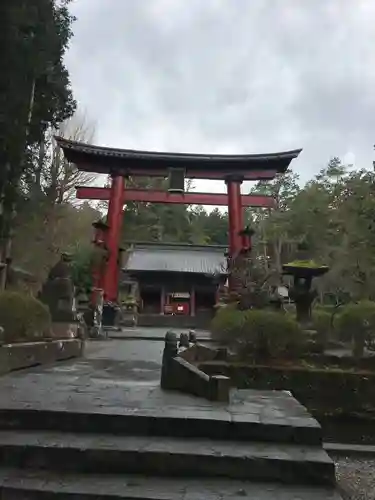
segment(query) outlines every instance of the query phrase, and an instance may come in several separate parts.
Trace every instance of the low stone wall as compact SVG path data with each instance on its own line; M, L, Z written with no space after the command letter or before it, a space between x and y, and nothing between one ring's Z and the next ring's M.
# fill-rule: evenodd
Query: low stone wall
M229 394L230 382L228 378L224 376L209 376L201 370L181 357L177 356L168 360L168 368L164 367L164 373L162 379L161 387L166 390L176 390L200 397L215 401L229 401Z
M30 367L42 364L46 364L81 356L83 352L84 342L79 339L65 339L63 340L55 340L44 342L33 342L25 343L5 344L0 346L0 375L8 373L12 371Z
M335 369L292 367L288 366L282 367L263 366L238 363L232 363L213 361L198 363L199 368L208 374L219 374L229 377L235 387L242 389L277 390L287 390L311 412L316 416L333 415L356 415L360 414L375 417L375 373L360 371L346 371L342 369Z
M227 358L227 350L220 348L216 348L199 343L195 343L197 344L193 344L186 349L179 352L179 356L181 357L190 363L196 364L199 363L212 361L216 360L225 361Z
M372 353L364 357L357 359L354 358L350 355L338 355L326 353L320 353L318 354L304 354L300 359L318 368L321 367L336 367L343 370L350 370L357 371L366 370L375 372L375 355Z
M209 375L198 368L193 362L199 360L215 359L217 355L217 351L215 349L193 343L178 352L177 343L177 337L172 331L166 334L161 376L161 387L165 390L176 390L215 401L229 401L230 387L230 380L228 377L219 375Z

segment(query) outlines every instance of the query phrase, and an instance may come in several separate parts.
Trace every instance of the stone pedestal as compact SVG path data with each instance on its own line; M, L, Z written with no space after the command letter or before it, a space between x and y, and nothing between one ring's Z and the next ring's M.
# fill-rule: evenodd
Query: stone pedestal
M215 401L225 402L229 402L230 398L230 393L231 383L230 378L225 376L219 375L214 375L210 377L211 393L211 399Z

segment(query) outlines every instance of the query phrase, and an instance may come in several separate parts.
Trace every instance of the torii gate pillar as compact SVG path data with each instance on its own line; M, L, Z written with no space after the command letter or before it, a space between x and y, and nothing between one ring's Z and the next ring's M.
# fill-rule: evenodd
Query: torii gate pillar
M241 198L241 190L242 178L235 176L229 176L224 180L227 186L228 200L228 218L229 225L228 229L229 235L229 254L231 258L235 258L242 249L243 244L241 232L244 228L243 213Z
M118 293L119 269L120 244L123 213L123 199L125 187L125 181L124 177L120 175L112 176L110 192L110 196L108 208L107 221L108 228L106 238L106 243L108 251L108 259L103 280L104 298L105 301L116 302Z
M92 224L94 231L94 237L93 242L94 248L104 253L98 258L100 259L95 259L92 263L92 279L93 281L92 285L91 303L96 306L98 303L98 297L99 291L103 291L103 283L104 271L106 264L104 257L106 254L107 249L106 245L107 235L107 231L108 227L105 223L101 221L97 221Z

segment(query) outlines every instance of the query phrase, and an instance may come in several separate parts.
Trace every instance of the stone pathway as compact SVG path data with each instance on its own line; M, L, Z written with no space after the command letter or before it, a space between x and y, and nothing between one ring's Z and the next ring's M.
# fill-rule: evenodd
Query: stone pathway
M30 409L59 411L100 412L116 414L123 414L133 410L165 416L168 412L188 418L192 418L199 414L202 419L207 417L229 421L231 417L254 423L263 423L272 422L282 425L292 424L302 428L306 426L312 432L318 425L308 414L306 410L287 394L281 392L259 391L239 391L232 396L230 404L215 402L176 392L165 392L160 389L159 385L163 343L139 340L135 341L110 340L89 342L83 358L56 364L13 373L0 379L0 409Z
M129 400L129 405L136 403L137 399L142 400L147 397L147 393L158 387L159 383L163 344L147 341L132 341L110 340L88 342L84 358L74 360L49 366L37 367L26 371L14 372L2 378L0 384L0 408L19 408L75 410L95 411L101 408L111 409L124 406L124 401Z
M171 432L163 445L170 443L167 453L187 454L180 438L189 439L194 436L225 439L224 434L234 429L237 441L212 445L208 450L207 459L217 459L227 454L229 464L240 453L253 462L252 469L257 470L271 460L281 463L317 463L326 468L327 461L316 440L318 426L305 409L286 393L265 391L234 391L230 404L216 403L179 393L160 391L159 384L163 343L140 339L148 334L158 336L161 332L139 331L139 339L126 341L118 339L88 342L84 358L9 374L0 379L0 423L4 425L6 412L12 411L27 424L30 411L34 412L32 418L40 427L29 429L29 445L42 448L53 456L56 448L61 451L66 445L64 439L56 446L53 437L40 433L47 423L46 412L61 413L54 419L55 431L69 431L69 426L77 425L88 433L90 423L100 416L117 418L119 435L122 423L128 426L129 435L148 436L153 433L149 426L168 420L167 431ZM134 498L219 498L243 496L265 500L294 498L302 500L339 499L339 495L325 489L266 484L262 485L238 481L195 480L183 479L168 483L161 479L155 483L153 478L133 479L123 475L110 480L113 491L133 496L133 490L142 482L141 493L134 494ZM95 477L96 485L90 483L93 479L78 477L73 485L71 477L54 479L52 470L45 474L35 471L22 476L28 489L36 488L36 496L41 488L57 491L56 481L60 481L63 491L87 491L92 487L94 492L109 487L108 477ZM24 464L23 452L18 429L8 433L4 426L1 447L12 446L15 459ZM20 483L20 470L10 471L0 467L0 484L12 487ZM70 453L79 453L81 448L93 446L88 438L72 439ZM256 443L242 451L249 439L257 440L262 425L265 443L259 448ZM122 444L121 453L129 453L129 440L123 439ZM103 437L103 453L109 453L108 438ZM160 484L160 496L153 497L154 485ZM83 455L83 460L98 457L96 453ZM204 434L199 435L197 427L204 425ZM89 415L86 420L80 420L79 413ZM283 448L283 435L290 445ZM144 452L133 447L131 453ZM272 445L272 441L280 443L280 453L277 445ZM176 442L180 443L180 452L176 451ZM199 448L191 445L191 454ZM132 434L129 423L130 419L134 427ZM177 488L178 494L172 495L173 488ZM156 437L154 446L161 446ZM302 440L296 445L296 435ZM106 423L108 431L115 430ZM76 428L70 432L81 432ZM69 415L69 420L61 414Z

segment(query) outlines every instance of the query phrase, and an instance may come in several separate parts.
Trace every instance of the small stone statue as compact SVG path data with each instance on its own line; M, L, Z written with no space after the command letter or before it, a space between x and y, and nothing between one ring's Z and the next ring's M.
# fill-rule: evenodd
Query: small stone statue
M71 256L66 253L62 253L59 261L53 266L49 272L47 282L52 281L56 279L71 279Z
M68 254L63 253L60 259L52 268L49 273L47 280L43 286L39 296L40 300L46 304L49 308L53 322L68 322L76 320L75 289L71 275L71 258Z
M197 343L197 338L195 330L190 330L189 333L189 342L194 344Z
M180 348L185 347L183 348L188 348L189 346L189 337L188 333L181 333L180 335L179 346Z
M163 354L163 358L165 354L168 357L173 357L177 355L178 351L178 347L177 334L172 331L168 331L165 336L165 345Z

